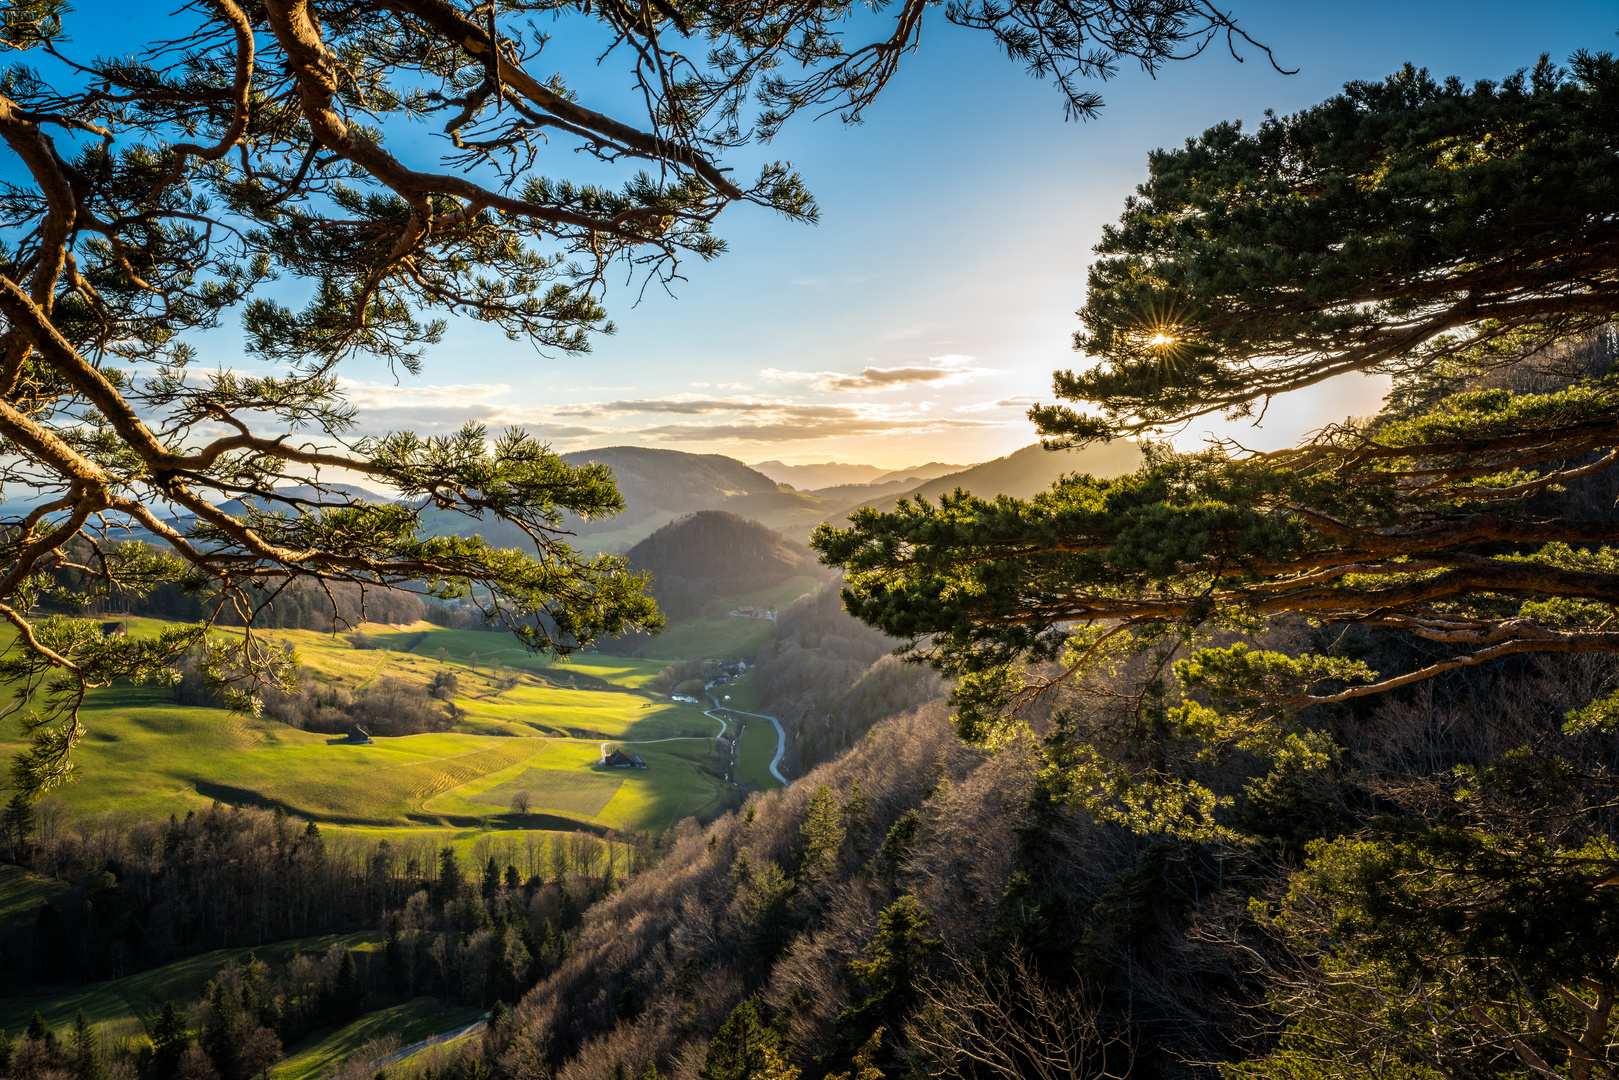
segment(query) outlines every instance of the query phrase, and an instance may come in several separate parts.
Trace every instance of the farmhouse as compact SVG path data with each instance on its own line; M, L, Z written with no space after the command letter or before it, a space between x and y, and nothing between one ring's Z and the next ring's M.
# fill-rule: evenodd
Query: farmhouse
M648 767L645 761L639 754L627 753L621 749L616 749L602 761L606 766L614 768L635 768L644 769Z
M357 724L351 728L347 741L352 744L371 744L373 741L369 732L363 727Z

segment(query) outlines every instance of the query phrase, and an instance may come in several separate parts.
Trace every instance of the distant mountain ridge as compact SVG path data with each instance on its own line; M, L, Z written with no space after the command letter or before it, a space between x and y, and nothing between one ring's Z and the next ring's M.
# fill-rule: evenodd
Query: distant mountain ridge
M962 470L971 466L934 462L898 470L887 470L871 465L831 462L793 466L774 460L757 463L750 467L775 481L789 484L800 490L813 492L822 488L881 483L913 477L919 482Z
M588 551L627 551L660 529L702 511L722 511L779 530L787 542L801 543L822 520L840 521L859 505L891 510L899 498L919 495L932 500L959 487L989 499L1000 493L1028 499L1063 475L1082 472L1110 478L1130 472L1139 466L1142 452L1134 443L1096 444L1081 451L1046 452L1037 443L998 459L918 481L909 469L885 473L874 467L828 463L828 467L863 470L875 480L824 487L813 491L797 490L736 459L716 454L693 454L674 450L625 446L576 451L561 456L573 466L598 462L611 467L627 508L616 517L588 521L570 517L564 525ZM422 520L427 533L480 534L494 546L531 548L526 534L513 524L488 516L482 521L426 507ZM369 502L391 502L395 497L337 483L323 497L310 488L288 488L283 495L335 503L346 497ZM934 462L917 468L922 471L953 467ZM225 504L228 512L241 512L241 503ZM823 468L819 466L782 466L789 469Z
M987 499L1003 494L1026 499L1048 488L1064 475L1079 473L1108 478L1126 475L1139 467L1142 457L1141 447L1132 442L1096 443L1082 450L1048 451L1037 443L1002 457L959 472L935 478L900 493L871 498L858 505L892 511L900 498L921 496L933 501L960 488ZM841 512L845 514L858 507L849 506Z
M788 465L776 460L753 463L750 467L777 482L789 484L801 490L810 490L829 486L870 483L887 471L877 466L834 462L800 465Z
M618 535L624 548L650 534L659 524L701 510L723 510L776 527L790 527L805 533L836 507L805 493L780 487L775 481L735 459L720 455L696 455L673 450L621 446L580 451L561 455L574 466L594 462L611 467L627 509L615 518L593 521L570 520L569 528L581 537Z

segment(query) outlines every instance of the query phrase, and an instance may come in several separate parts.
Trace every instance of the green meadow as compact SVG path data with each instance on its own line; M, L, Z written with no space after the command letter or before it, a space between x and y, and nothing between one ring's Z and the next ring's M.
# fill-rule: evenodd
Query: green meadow
M408 1046L442 1032L459 1029L477 1020L485 1010L450 1007L431 997L420 997L392 1007L371 1012L344 1026L319 1030L287 1049L287 1055L274 1072L278 1080L312 1080L335 1073L345 1059L369 1046Z
M505 635L450 630L422 623L407 628L362 626L372 648L355 648L348 637L305 631L270 631L266 636L293 646L306 675L359 692L381 677L426 684L442 669L457 674L455 731L376 739L371 745L350 745L341 737L296 730L267 717L256 718L205 707L175 705L167 687L120 685L93 693L82 713L88 734L77 755L77 780L58 793L78 813L117 810L162 817L220 803L274 807L325 824L361 829L626 828L661 830L683 817L715 810L728 791L712 742L721 727L697 707L672 701L645 688L663 666L653 661L585 654L566 663L509 649ZM634 743L652 767L644 771L599 768L602 743ZM509 796L521 788L532 795L529 814L513 813ZM155 632L160 622L127 619L132 634ZM14 726L0 740L0 754L18 749Z
M775 727L762 718L736 716L731 720L746 722L737 749L736 778L742 784L763 790L779 789L783 785L769 772L769 764L774 756L778 742ZM754 674L749 672L717 692L727 696L729 700L722 698L723 704L745 712L758 712L758 707L754 687Z
M48 902L58 902L71 891L67 885L54 879L31 873L12 864L0 864L0 935L31 925L41 904Z
M699 613L674 624L661 634L648 641L638 650L646 657L669 662L695 657L726 657L737 658L754 655L773 639L775 624L770 619L733 617L727 613L741 606L784 608L796 598L811 591L821 583L821 579L813 576L793 577L775 587L711 599Z
M182 1004L197 1000L210 980L227 964L240 961L250 952L270 964L280 966L298 952L320 955L338 943L360 952L378 949L379 937L375 932L293 939L251 949L237 948L216 950L192 956L125 978L24 997L0 997L0 1028L13 1034L25 1028L36 1010L53 1029L70 1027L81 1008L94 1023L104 1025L108 1034L138 1033L141 1020L159 1011L166 1000Z

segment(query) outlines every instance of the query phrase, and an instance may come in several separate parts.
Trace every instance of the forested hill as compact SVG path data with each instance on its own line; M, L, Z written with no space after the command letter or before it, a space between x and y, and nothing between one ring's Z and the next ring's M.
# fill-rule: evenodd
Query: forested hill
M662 610L673 620L697 611L710 597L768 588L795 576L822 572L812 553L804 546L788 539L766 526L724 511L709 510L693 513L654 532L631 549L627 556L633 568L651 572L655 579L653 592Z
M611 467L627 508L616 518L570 525L581 537L611 533L626 534L627 543L647 536L658 523L696 511L722 509L806 536L812 526L840 508L809 495L781 488L774 481L737 460L720 455L696 455L678 451L639 447L611 447L564 454L564 460L576 465L597 462Z

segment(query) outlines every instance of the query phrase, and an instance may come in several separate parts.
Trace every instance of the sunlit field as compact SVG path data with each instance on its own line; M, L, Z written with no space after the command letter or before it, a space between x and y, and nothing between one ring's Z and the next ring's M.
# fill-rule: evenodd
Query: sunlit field
M342 737L297 730L268 717L254 718L214 708L176 705L168 687L122 685L94 692L82 714L89 733L76 756L77 779L57 793L76 812L116 811L160 817L221 803L279 808L323 824L360 828L440 830L622 828L662 830L685 816L713 811L729 788L712 742L721 726L695 706L675 703L645 687L663 666L658 662L597 655L579 656L566 663L514 649L504 634L449 630L422 623L410 627L362 626L370 648L355 648L349 635L270 630L266 636L293 646L306 675L359 692L382 677L427 684L440 670L453 670L459 681L455 731L376 739L371 745L351 745ZM651 765L647 770L610 770L599 766L602 742L643 744L635 747ZM124 619L132 634L153 633L163 625L155 620ZM510 797L522 789L532 798L528 813L513 812ZM19 743L0 743L0 752L15 752Z

